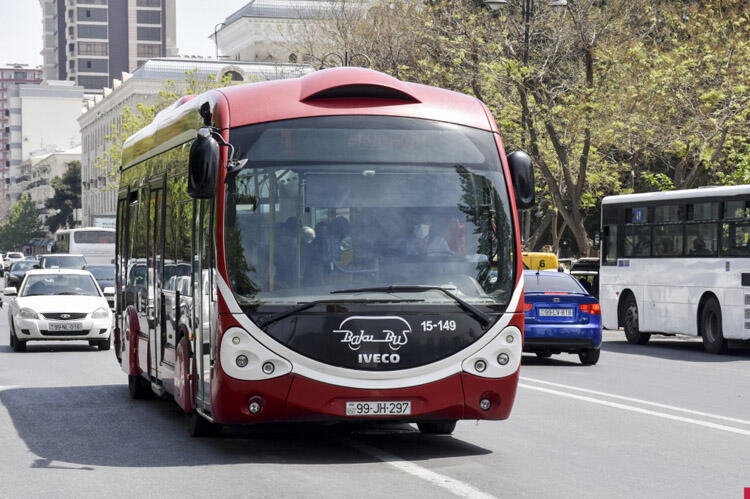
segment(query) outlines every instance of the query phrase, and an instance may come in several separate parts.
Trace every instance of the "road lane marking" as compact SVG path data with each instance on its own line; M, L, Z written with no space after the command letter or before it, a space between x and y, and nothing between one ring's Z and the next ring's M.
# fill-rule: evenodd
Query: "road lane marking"
M639 404L651 406L689 414L696 416L706 417L744 425L750 425L750 420L746 420L693 410L646 400L612 394L604 392L577 387L533 378L521 377L522 381L527 381L567 389L618 400L622 400Z
M469 484L432 471L418 465L412 462L404 460L396 456L384 451L362 443L352 443L351 446L401 471L412 475L444 489L459 497L475 499L497 499L496 496L486 493L476 488Z
M750 430L747 430L696 419L656 411L619 403L571 393L519 383L519 387L530 389L554 395L561 396L605 406L657 417L669 420L677 421L745 436L750 436Z

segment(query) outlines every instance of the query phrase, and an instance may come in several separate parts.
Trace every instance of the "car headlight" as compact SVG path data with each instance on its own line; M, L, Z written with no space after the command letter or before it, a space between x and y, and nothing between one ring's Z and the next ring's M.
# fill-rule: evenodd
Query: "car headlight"
M25 307L21 309L19 313L19 317L23 319L31 319L35 320L39 319L39 315L33 310Z
M109 317L110 310L108 308L100 307L93 311L91 315L92 319L105 319Z

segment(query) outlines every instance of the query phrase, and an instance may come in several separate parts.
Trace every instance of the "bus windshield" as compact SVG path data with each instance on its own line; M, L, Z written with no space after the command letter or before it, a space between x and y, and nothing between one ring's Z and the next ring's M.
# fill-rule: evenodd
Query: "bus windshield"
M231 288L242 309L259 322L302 303L371 299L374 305L397 295L404 298L404 307L418 299L421 306L456 306L456 300L491 313L504 313L513 289L515 260L508 192L502 175L494 138L490 132L425 120L376 116L342 116L298 119L250 126L231 131L230 139L237 151L236 158L246 160L242 169L227 176L225 235L226 259Z

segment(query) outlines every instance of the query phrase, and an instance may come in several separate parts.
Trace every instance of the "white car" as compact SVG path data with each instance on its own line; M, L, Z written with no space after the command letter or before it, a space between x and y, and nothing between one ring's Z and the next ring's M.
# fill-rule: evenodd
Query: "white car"
M16 252L10 251L5 254L3 261L4 270L7 271L12 263L15 261L22 260L26 257L22 252Z
M109 350L113 319L107 300L90 272L76 269L38 269L28 271L18 290L13 287L5 287L4 294L8 303L8 311L10 334L10 345L16 352L25 351L27 341L88 340L89 344L101 350Z

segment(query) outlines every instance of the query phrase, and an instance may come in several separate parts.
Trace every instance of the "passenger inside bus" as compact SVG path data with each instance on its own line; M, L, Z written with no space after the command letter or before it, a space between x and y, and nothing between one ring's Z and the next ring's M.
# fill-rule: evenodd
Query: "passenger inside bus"
M704 240L700 237L696 237L693 241L693 248L691 252L691 255L699 256L703 256L710 255L711 251L707 248Z
M411 256L420 255L430 256L443 255L451 255L452 252L445 237L448 226L437 217L433 223L432 217L428 214L423 214L419 218L413 228L411 237L407 240L406 251L407 255Z

